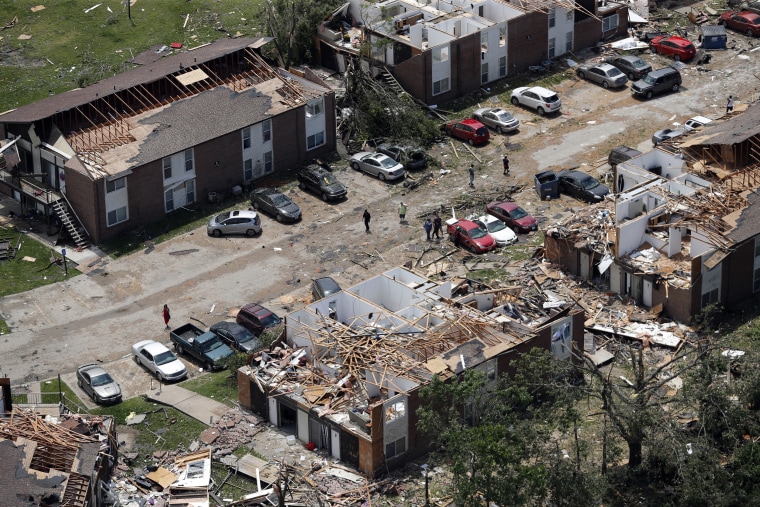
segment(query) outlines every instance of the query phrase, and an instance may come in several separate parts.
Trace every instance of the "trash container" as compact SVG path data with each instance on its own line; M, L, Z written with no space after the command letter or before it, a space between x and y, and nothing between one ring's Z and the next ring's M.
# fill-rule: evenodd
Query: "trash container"
M559 198L559 181L554 171L550 170L535 174L535 189L540 199L543 200L555 198Z
M215 192L208 192L208 202L211 203L216 203L217 199L217 193Z

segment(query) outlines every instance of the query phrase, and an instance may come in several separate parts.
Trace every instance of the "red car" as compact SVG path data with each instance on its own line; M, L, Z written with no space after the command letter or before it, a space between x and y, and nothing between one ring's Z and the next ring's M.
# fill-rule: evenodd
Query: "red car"
M738 31L743 32L749 37L760 36L760 15L750 11L734 12L736 11L729 11L723 13L720 17L718 22Z
M490 138L490 134L488 128L482 123L476 120L468 118L458 121L452 121L445 124L443 128L448 135L465 141L470 145L481 144L487 142Z
M688 40L678 36L660 36L650 40L650 48L653 53L657 53L668 56L672 56L676 61L681 60L689 60L696 55L696 47Z
M521 232L526 233L537 230L537 220L514 202L504 201L495 201L486 205L486 212L504 222L510 228L517 233Z
M478 226L475 222L468 220L461 220L451 219L447 221L447 231L450 239L454 242L456 246L463 246L475 253L484 253L492 250L497 247L495 240L485 231Z
M274 327L278 325L282 322L279 316L268 309L256 303L252 303L244 306L240 309L236 317L236 322L250 331L257 337L267 328Z

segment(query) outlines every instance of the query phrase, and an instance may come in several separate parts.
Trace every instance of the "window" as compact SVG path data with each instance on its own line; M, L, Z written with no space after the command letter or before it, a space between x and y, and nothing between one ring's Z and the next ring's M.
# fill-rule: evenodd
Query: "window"
M165 208L166 212L174 211L173 191L174 190L170 189L165 192Z
M125 221L127 220L127 210L126 206L108 212L107 217L107 224L109 227Z
M556 13L556 8L553 7L549 9L548 14L548 24L549 28L555 27L556 23L555 17Z
M571 31L566 33L566 39L565 52L570 52L572 51L573 41L573 32Z
M392 458L405 452L405 437L403 437L391 443L385 445L385 454L388 459Z
M386 422L394 421L401 418L405 416L405 410L406 406L404 401L400 401L392 404L386 408Z
M194 169L193 156L193 150L191 149L187 149L189 150L185 150L184 154L185 164L185 169L187 173L187 171L191 171Z
M243 141L243 149L247 149L251 147L251 136L250 127L248 127L243 129L242 133Z
M322 131L307 137L307 150L310 150L322 145L325 143L324 135L324 131Z
M311 104L307 104L306 109L306 116L307 118L320 115L323 113L324 107L323 101L320 99L319 101Z
M499 58L499 77L502 77L506 76L507 72L506 56L503 56Z
M503 26L499 28L499 43L500 47L502 47L506 45L506 26Z
M265 120L262 124L263 138L263 142L269 142L271 139L271 120Z
M264 173L271 173L273 170L273 160L272 151L269 151L264 153Z
M548 44L548 58L551 58L550 59L555 57L555 45L556 43L555 38L550 38Z
M603 32L608 32L606 31L617 29L618 25L618 14L614 14L607 17L603 18Z
M195 180L191 180L186 182L186 203L190 204L191 203L195 202Z
M488 81L488 63L486 62L481 65L481 83L487 83Z
M569 10L566 14L566 20L569 22L573 22L574 20L574 12L573 10Z
M166 180L171 179L172 175L172 170L171 157L165 157L162 162L163 166L164 178Z
M248 181L252 180L253 176L253 163L252 159L248 159L244 161L244 181Z
M125 187L125 183L126 177L122 177L112 180L106 180L106 189L107 193L113 192L117 190Z
M754 273L754 283L753 288L754 292L756 292L760 291L760 268L755 268Z
M481 31L481 50L482 54L485 54L488 50L488 32L486 31Z
M445 78L440 80L433 83L433 95L437 95L443 93L448 92L450 88L449 83L449 78Z
M497 376L497 363L495 359L493 359L486 362L486 375L488 380L492 382L496 380Z
M433 49L433 62L444 62L448 60L448 55L449 47L439 47Z
M760 237L755 237L755 247L754 270L754 283L753 287L755 292L760 291Z

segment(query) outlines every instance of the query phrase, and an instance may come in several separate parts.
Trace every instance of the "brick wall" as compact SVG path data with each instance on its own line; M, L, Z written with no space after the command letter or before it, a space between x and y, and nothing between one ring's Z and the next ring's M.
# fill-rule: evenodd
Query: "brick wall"
M601 40L602 22L592 18L587 18L579 22L575 23L574 30L574 50L577 51L594 46Z
M546 13L534 11L509 21L507 30L508 46L508 75L526 71L530 65L538 64L547 58L548 44L548 17Z

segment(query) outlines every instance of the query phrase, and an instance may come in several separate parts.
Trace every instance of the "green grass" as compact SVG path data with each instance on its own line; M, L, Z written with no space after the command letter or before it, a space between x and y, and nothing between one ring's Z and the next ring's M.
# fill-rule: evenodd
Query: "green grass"
M222 370L222 371L210 373L205 373L191 380L186 381L182 383L182 387L206 397L214 399L233 408L238 398L237 381L237 373L229 370Z

